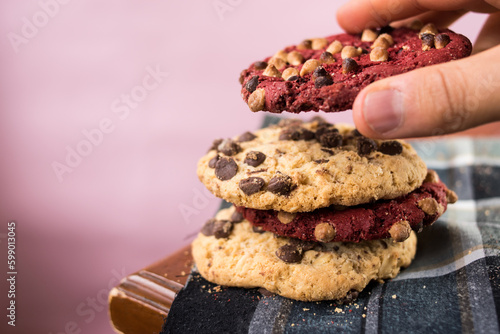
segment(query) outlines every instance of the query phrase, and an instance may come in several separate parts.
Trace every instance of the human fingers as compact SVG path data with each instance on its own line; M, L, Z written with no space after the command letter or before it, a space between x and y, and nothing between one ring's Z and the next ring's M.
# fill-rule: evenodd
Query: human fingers
M486 21L478 37L474 46L473 53L475 54L484 51L500 44L500 12L490 15Z
M424 68L376 82L364 89L358 96L353 107L353 115L356 126L364 135L375 138L402 138L428 136L456 132L490 122L500 120L500 68L497 64L500 57L500 46L471 57L456 61Z
M414 25L419 21L422 25L428 23L433 23L436 27L441 28L447 28L461 17L468 12L465 10L459 10L457 11L449 11L443 12L431 11L418 15L414 17L394 22L391 23L391 26L396 28Z
M367 28L374 28L384 26L391 22L405 19L431 11L455 11L466 10L491 13L499 9L484 1L470 0L390 0L352 0L340 8L337 13L337 19L342 28L351 33L359 33Z

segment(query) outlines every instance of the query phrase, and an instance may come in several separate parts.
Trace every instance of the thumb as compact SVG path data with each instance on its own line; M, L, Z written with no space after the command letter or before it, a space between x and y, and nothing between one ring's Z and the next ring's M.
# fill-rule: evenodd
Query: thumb
M369 137L376 138L400 138L438 135L460 131L490 122L500 120L500 67L497 62L500 57L500 46L468 58L443 64L427 67L404 74L378 81L365 88L358 96L353 106L353 115L356 126L360 132Z

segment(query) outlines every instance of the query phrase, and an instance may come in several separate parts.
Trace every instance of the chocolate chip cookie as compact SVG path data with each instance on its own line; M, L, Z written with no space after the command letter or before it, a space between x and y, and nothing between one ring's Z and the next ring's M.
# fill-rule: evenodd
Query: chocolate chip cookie
M197 171L199 178L212 193L238 206L261 210L272 210L290 212L307 212L333 205L353 206L385 199L393 199L406 194L420 187L427 173L427 168L410 145L402 141L391 140L387 141L370 139L363 136L350 125L330 124L318 117L309 123L296 120L284 120L279 124L250 133L246 133L234 138L216 140L206 155L199 161Z

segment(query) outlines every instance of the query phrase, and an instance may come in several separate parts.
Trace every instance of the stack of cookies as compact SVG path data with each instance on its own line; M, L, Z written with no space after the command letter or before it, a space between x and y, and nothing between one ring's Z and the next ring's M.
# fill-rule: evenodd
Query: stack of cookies
M332 300L352 300L372 280L380 281L395 277L403 267L409 266L416 253L416 233L435 222L457 198L424 163L409 144L399 140L376 140L367 138L350 125L332 124L318 116L309 121L284 119L277 124L254 132L246 132L233 138L215 140L208 153L198 163L198 177L213 194L233 204L231 208L222 210L205 224L192 246L192 252L199 272L207 280L220 285L247 288L261 287L285 297L307 301ZM340 35L306 41L253 64L242 73L243 97L253 111L266 110L271 112L317 110L335 111L351 107L357 90L378 79L430 64L467 56L470 51L466 38L448 31L440 32L427 25L420 32L408 28L365 31L362 36ZM373 49L385 56L380 59L376 58ZM444 46L436 48L437 42L445 39Z

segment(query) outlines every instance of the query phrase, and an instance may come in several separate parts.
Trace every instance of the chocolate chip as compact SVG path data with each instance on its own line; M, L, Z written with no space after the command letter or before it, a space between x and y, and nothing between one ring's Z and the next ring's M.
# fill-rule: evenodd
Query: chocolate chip
M265 232L262 227L258 226L252 226L252 230L254 233L258 233L261 234Z
M220 143L218 147L218 151L228 156L231 156L236 154L240 152L241 148L238 143L230 139L225 139Z
M204 225L201 230L201 233L205 235L206 236L211 236L215 233L213 233L213 228L215 220L216 219L209 219Z
M231 216L230 219L231 222L235 223L239 223L243 221L244 219L243 215L239 212L238 211L234 211Z
M237 141L240 142L248 142L253 140L258 137L256 136L250 132L246 132L244 133L238 137Z
M321 54L319 59L321 63L325 63L328 64L333 63L336 61L334 57L331 52L326 51Z
M353 59L351 58L345 58L342 63L343 73L345 74L350 73L356 71L359 67L358 63Z
M264 153L256 151L252 151L248 152L244 161L244 163L253 167L256 167L260 165L265 161L266 157L266 155Z
M303 41L299 44L299 49L311 49L312 47L312 41L308 39L307 39Z
M209 168L215 168L217 162L220 158L219 154L218 153L215 157L210 160L208 164Z
M320 142L322 146L329 148L332 148L342 146L343 138L341 134L339 134L337 129L329 129L325 131L324 131L320 138Z
M303 140L307 141L312 140L315 138L315 133L309 130L305 129L303 129L301 133L301 140Z
M288 244L287 245L281 246L276 252L276 256L286 263L297 263L301 261L303 256L303 255L300 249L299 249L295 246Z
M435 36L435 45L436 49L441 49L445 47L449 44L450 40L450 39L449 35L445 34L439 34Z
M300 133L298 130L299 128L294 127L290 127L281 131L280 135L279 136L279 140L291 140L296 141L300 139Z
M317 243L312 241L308 241L299 239L291 238L289 242L290 245L296 246L301 248L303 252L308 251L313 249L319 244Z
M265 182L262 178L258 177L250 177L246 179L242 179L239 183L239 187L243 192L244 193L249 196L256 193L260 191L264 188L265 184Z
M259 76L254 76L246 83L245 87L246 89L249 93L253 93L256 90L259 83Z
M421 34L422 46L422 50L427 51L433 48L434 46L435 39L434 34L428 33L423 33L425 34Z
M331 155L334 155L334 152L333 151L329 149L321 148L321 152L322 151Z
M258 291L260 293L265 297L270 297L275 295L275 294L271 292L264 288L259 288Z
M394 31L394 28L389 25L387 25L381 28L380 29L379 34L383 34L385 33L389 34Z
M299 127L292 126L283 130L280 134L279 139L282 140L291 140L295 141L302 140L311 140L315 138L315 134L312 131Z
M223 139L217 139L213 141L212 145L209 149L208 151L214 150L218 150L218 146L222 143Z
M221 220L219 221L215 221L213 225L213 233L216 239L224 238L228 238L231 233L233 226L233 224L229 221L225 220Z
M292 76L287 79L287 81L297 81L299 78L299 76L295 76L297 75L293 76Z
M371 139L364 137L360 137L357 142L357 151L360 156L368 155L372 152L377 149L377 145L375 141Z
M311 123L313 122L317 122L319 124L324 124L328 122L322 117L320 116L315 116L313 117L312 117L310 121Z
M313 73L313 77L316 78L327 76L329 76L329 73L321 66L320 66L316 68Z
M332 77L330 76L324 76L317 78L315 81L315 88L317 88L318 89L323 87L332 85L334 82Z
M289 195L291 191L295 188L293 184L292 179L290 176L277 172L269 182L267 190L275 194L284 196Z
M215 168L215 174L217 178L223 181L229 180L234 177L237 173L238 169L238 166L234 160L234 159L226 157L221 157L217 162Z
M359 294L359 292L355 290L352 290L348 292L348 293L345 297L339 300L338 301L339 304L349 304L356 300L358 298Z
M421 221L416 225L411 226L412 230L418 233L422 232L423 228L423 221Z
M329 160L327 159L320 159L318 160L314 160L314 162L320 164L329 162Z
M262 61L258 61L254 63L254 66L255 70L263 70L267 68L268 64L268 63Z
M333 125L325 122L326 123L319 124L319 126L317 128L315 135L316 140L319 141L320 141L321 137L326 131L330 130L338 132L338 129L334 128L332 130Z
M398 155L402 153L403 149L403 147L400 142L396 141L386 141L381 144L378 150L384 154L393 156L394 155Z
M351 131L351 134L355 137L360 137L363 135L356 129L355 129Z

